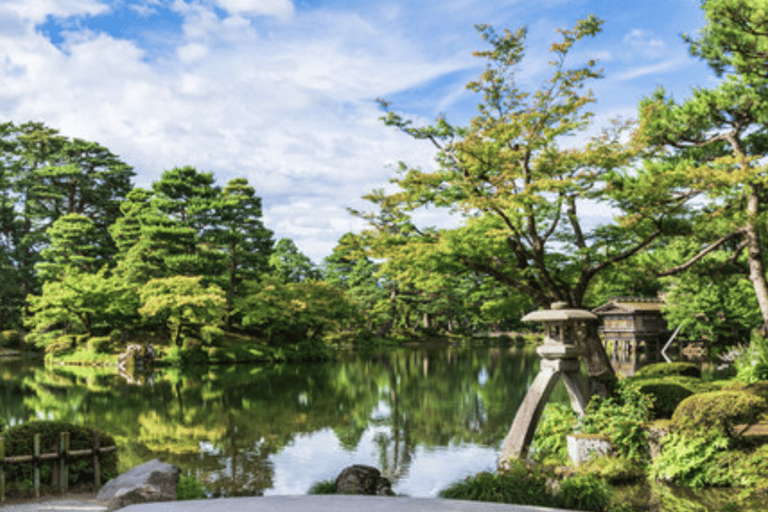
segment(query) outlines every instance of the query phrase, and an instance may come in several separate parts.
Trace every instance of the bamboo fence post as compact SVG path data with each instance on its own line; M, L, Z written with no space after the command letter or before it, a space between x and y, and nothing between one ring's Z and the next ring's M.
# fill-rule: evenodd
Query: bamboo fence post
M4 502L6 498L5 493L6 491L5 486L6 482L5 467L5 437L0 435L0 502Z
M101 486L100 469L100 447L99 434L98 430L94 428L93 431L93 456L94 478L95 490L98 491Z
M63 493L64 491L62 484L61 473L63 471L64 461L64 433L60 431L59 442L56 448L56 452L58 456L54 461L53 472L53 485L59 487L59 492Z
M40 448L41 434L37 432L34 436L34 451L33 455L34 475L34 489L35 497L37 500L40 496Z
M60 488L62 493L66 492L68 488L68 457L70 436L68 432L62 432L60 440L60 451L61 455L60 472Z

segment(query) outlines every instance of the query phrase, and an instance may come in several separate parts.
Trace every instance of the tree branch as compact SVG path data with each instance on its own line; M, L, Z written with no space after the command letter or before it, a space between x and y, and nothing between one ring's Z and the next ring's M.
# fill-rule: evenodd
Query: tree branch
M743 229L729 233L717 240L701 251L684 263L675 267L670 268L657 273L658 276L663 277L677 274L689 268L708 254L729 241L745 234Z

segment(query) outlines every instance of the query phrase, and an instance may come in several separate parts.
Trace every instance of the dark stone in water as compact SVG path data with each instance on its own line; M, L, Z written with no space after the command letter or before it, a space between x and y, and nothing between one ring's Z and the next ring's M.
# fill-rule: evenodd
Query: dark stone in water
M391 489L391 483L387 478L383 477L378 469L370 466L362 465L353 465L344 469L339 475L336 480L336 493L341 494L372 495L389 496L395 495Z

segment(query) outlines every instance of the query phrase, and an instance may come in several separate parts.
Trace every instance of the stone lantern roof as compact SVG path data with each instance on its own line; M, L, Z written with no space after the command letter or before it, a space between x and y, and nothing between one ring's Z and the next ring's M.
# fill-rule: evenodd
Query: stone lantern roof
M522 322L560 322L572 320L596 320L599 318L594 314L586 310L574 309L553 309L549 310L540 310L529 313L522 318Z

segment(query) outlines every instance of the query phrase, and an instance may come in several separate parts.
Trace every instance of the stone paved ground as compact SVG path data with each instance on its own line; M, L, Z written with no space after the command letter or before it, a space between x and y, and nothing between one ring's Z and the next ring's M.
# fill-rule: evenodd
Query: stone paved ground
M107 502L95 500L96 493L71 493L61 496L49 496L43 497L38 500L8 500L4 503L0 503L0 511L5 512L100 512L107 509Z
M322 495L320 496L279 496L152 503L129 506L122 510L126 512L321 512L530 512L570 512L565 510L519 505L512 505L437 499ZM49 497L34 501L7 503L0 505L0 512L101 512L106 510L106 503L94 500L95 495L71 495L64 497Z

